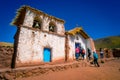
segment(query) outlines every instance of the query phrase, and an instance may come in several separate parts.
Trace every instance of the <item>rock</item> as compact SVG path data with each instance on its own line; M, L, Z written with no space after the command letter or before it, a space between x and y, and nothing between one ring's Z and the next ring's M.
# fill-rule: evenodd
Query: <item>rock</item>
M11 76L6 73L4 76L5 80L13 80L13 76Z
M0 74L0 80L4 78L3 74Z
M36 70L32 70L32 73L36 73L40 71L39 69L34 69Z
M45 69L41 69L40 72L42 74L46 73Z
M21 72L17 72L15 77L18 78L22 77L23 75L23 73Z
M26 75L26 77L31 76L32 76L32 72L27 72Z

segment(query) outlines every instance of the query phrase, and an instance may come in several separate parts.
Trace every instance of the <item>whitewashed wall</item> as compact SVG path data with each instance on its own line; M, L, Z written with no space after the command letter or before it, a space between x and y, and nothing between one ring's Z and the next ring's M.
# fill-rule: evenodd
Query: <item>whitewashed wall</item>
M93 52L91 42L89 37L87 40L87 48L89 48L91 52L91 57L93 57ZM88 54L88 51L87 52Z
M96 50L93 39L92 38L88 38L90 39L87 39L87 46L90 50L91 48L92 53L94 51L96 51Z
M39 63L43 62L43 52L44 48L49 48L47 47L51 48L52 58L51 57L52 61L53 62L57 60L65 59L65 35L64 22L62 22L49 16L44 15L44 13L38 14L35 13L29 10L26 10L25 18L24 19L23 24L20 28L20 32L18 40L17 55L16 62L19 66L19 64L32 63ZM34 19L36 16L39 17L42 23L41 27L43 28L40 30L38 30L32 29L32 27ZM56 33L54 34L51 32L49 32L49 23L52 22L56 25L56 29L57 29ZM61 35L63 36L58 36ZM24 26L26 27L23 27Z
M69 44L69 59L73 59L71 60L75 59L75 43L81 43L81 47L85 49L85 53L87 49L86 45L87 47L87 43L86 39L85 39L79 34L75 36L69 36L71 35L68 36ZM79 40L76 39L76 36L78 36ZM86 54L85 57L86 59Z
M42 30L47 31L49 31L49 23L51 22L55 24L57 28L56 27L57 31L57 34L64 35L65 33L64 23L56 20L53 18L48 18L50 17L43 15L45 14L42 14L38 16L39 15L32 12L29 10L27 10L26 13L23 25L24 26L32 27L35 16L37 15L40 19L42 23Z
M49 34L44 32L38 31L34 31L27 28L21 27L21 31L20 32L18 45L17 52L17 62L16 62L17 64L24 63L36 63L43 62L43 50L46 46L47 47L51 48L52 52L52 60L53 62L57 60L64 59L65 59L65 37L61 37L57 35Z
M93 52L91 43L90 39L91 38L87 39L87 49L88 47L91 51L92 52Z

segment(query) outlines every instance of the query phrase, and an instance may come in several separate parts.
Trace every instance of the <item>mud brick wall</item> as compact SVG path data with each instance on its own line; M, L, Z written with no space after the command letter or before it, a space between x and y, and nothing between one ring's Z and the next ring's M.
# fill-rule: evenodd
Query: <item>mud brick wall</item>
M112 50L113 52L113 57L118 57L119 59L120 55L120 49L114 49Z
M109 50L104 50L104 58L113 58L113 53L112 49L107 49ZM100 51L98 50L95 51L98 53L99 59L100 57Z
M7 46L0 46L0 69L3 68L7 68L11 66L11 62L13 53L14 51L13 52L13 47Z

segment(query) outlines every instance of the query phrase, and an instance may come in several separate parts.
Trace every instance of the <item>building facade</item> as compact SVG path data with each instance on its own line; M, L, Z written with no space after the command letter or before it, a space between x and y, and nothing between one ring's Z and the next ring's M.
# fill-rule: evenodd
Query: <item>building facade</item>
M83 31L81 34L79 33L76 34L76 31L75 34L77 36L73 36L69 33L71 32L65 32L68 34L65 34L64 22L65 21L49 15L39 10L32 8L28 6L24 6L19 9L16 17L12 23L13 25L17 26L17 31L14 38L15 38L14 47L14 52L13 56L12 63L11 67L15 68L15 67L31 65L38 65L42 63L46 63L60 61L66 61L70 59L74 60L74 56L75 50L74 52L75 46L76 44L80 43L81 46L86 49L88 45L87 44L89 37L87 34L84 36L85 33ZM82 29L80 30L84 31ZM70 48L69 50L67 49ZM89 46L90 48L90 45Z
M76 58L75 55L76 54L75 50L77 47L81 47L80 48L85 50L85 54L84 58L86 59L88 55L88 49L92 50L91 51L91 55L94 50L95 52L95 48L93 40L90 38L82 28L83 27L77 27L67 32L66 33L67 42L67 46L68 60L74 60ZM91 56L92 58L92 55Z

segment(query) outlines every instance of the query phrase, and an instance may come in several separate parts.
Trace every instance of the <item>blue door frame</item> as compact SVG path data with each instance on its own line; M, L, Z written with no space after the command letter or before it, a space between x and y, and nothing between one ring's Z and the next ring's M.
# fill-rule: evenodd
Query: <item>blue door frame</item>
M51 49L49 48L44 48L43 59L44 62L51 62Z

